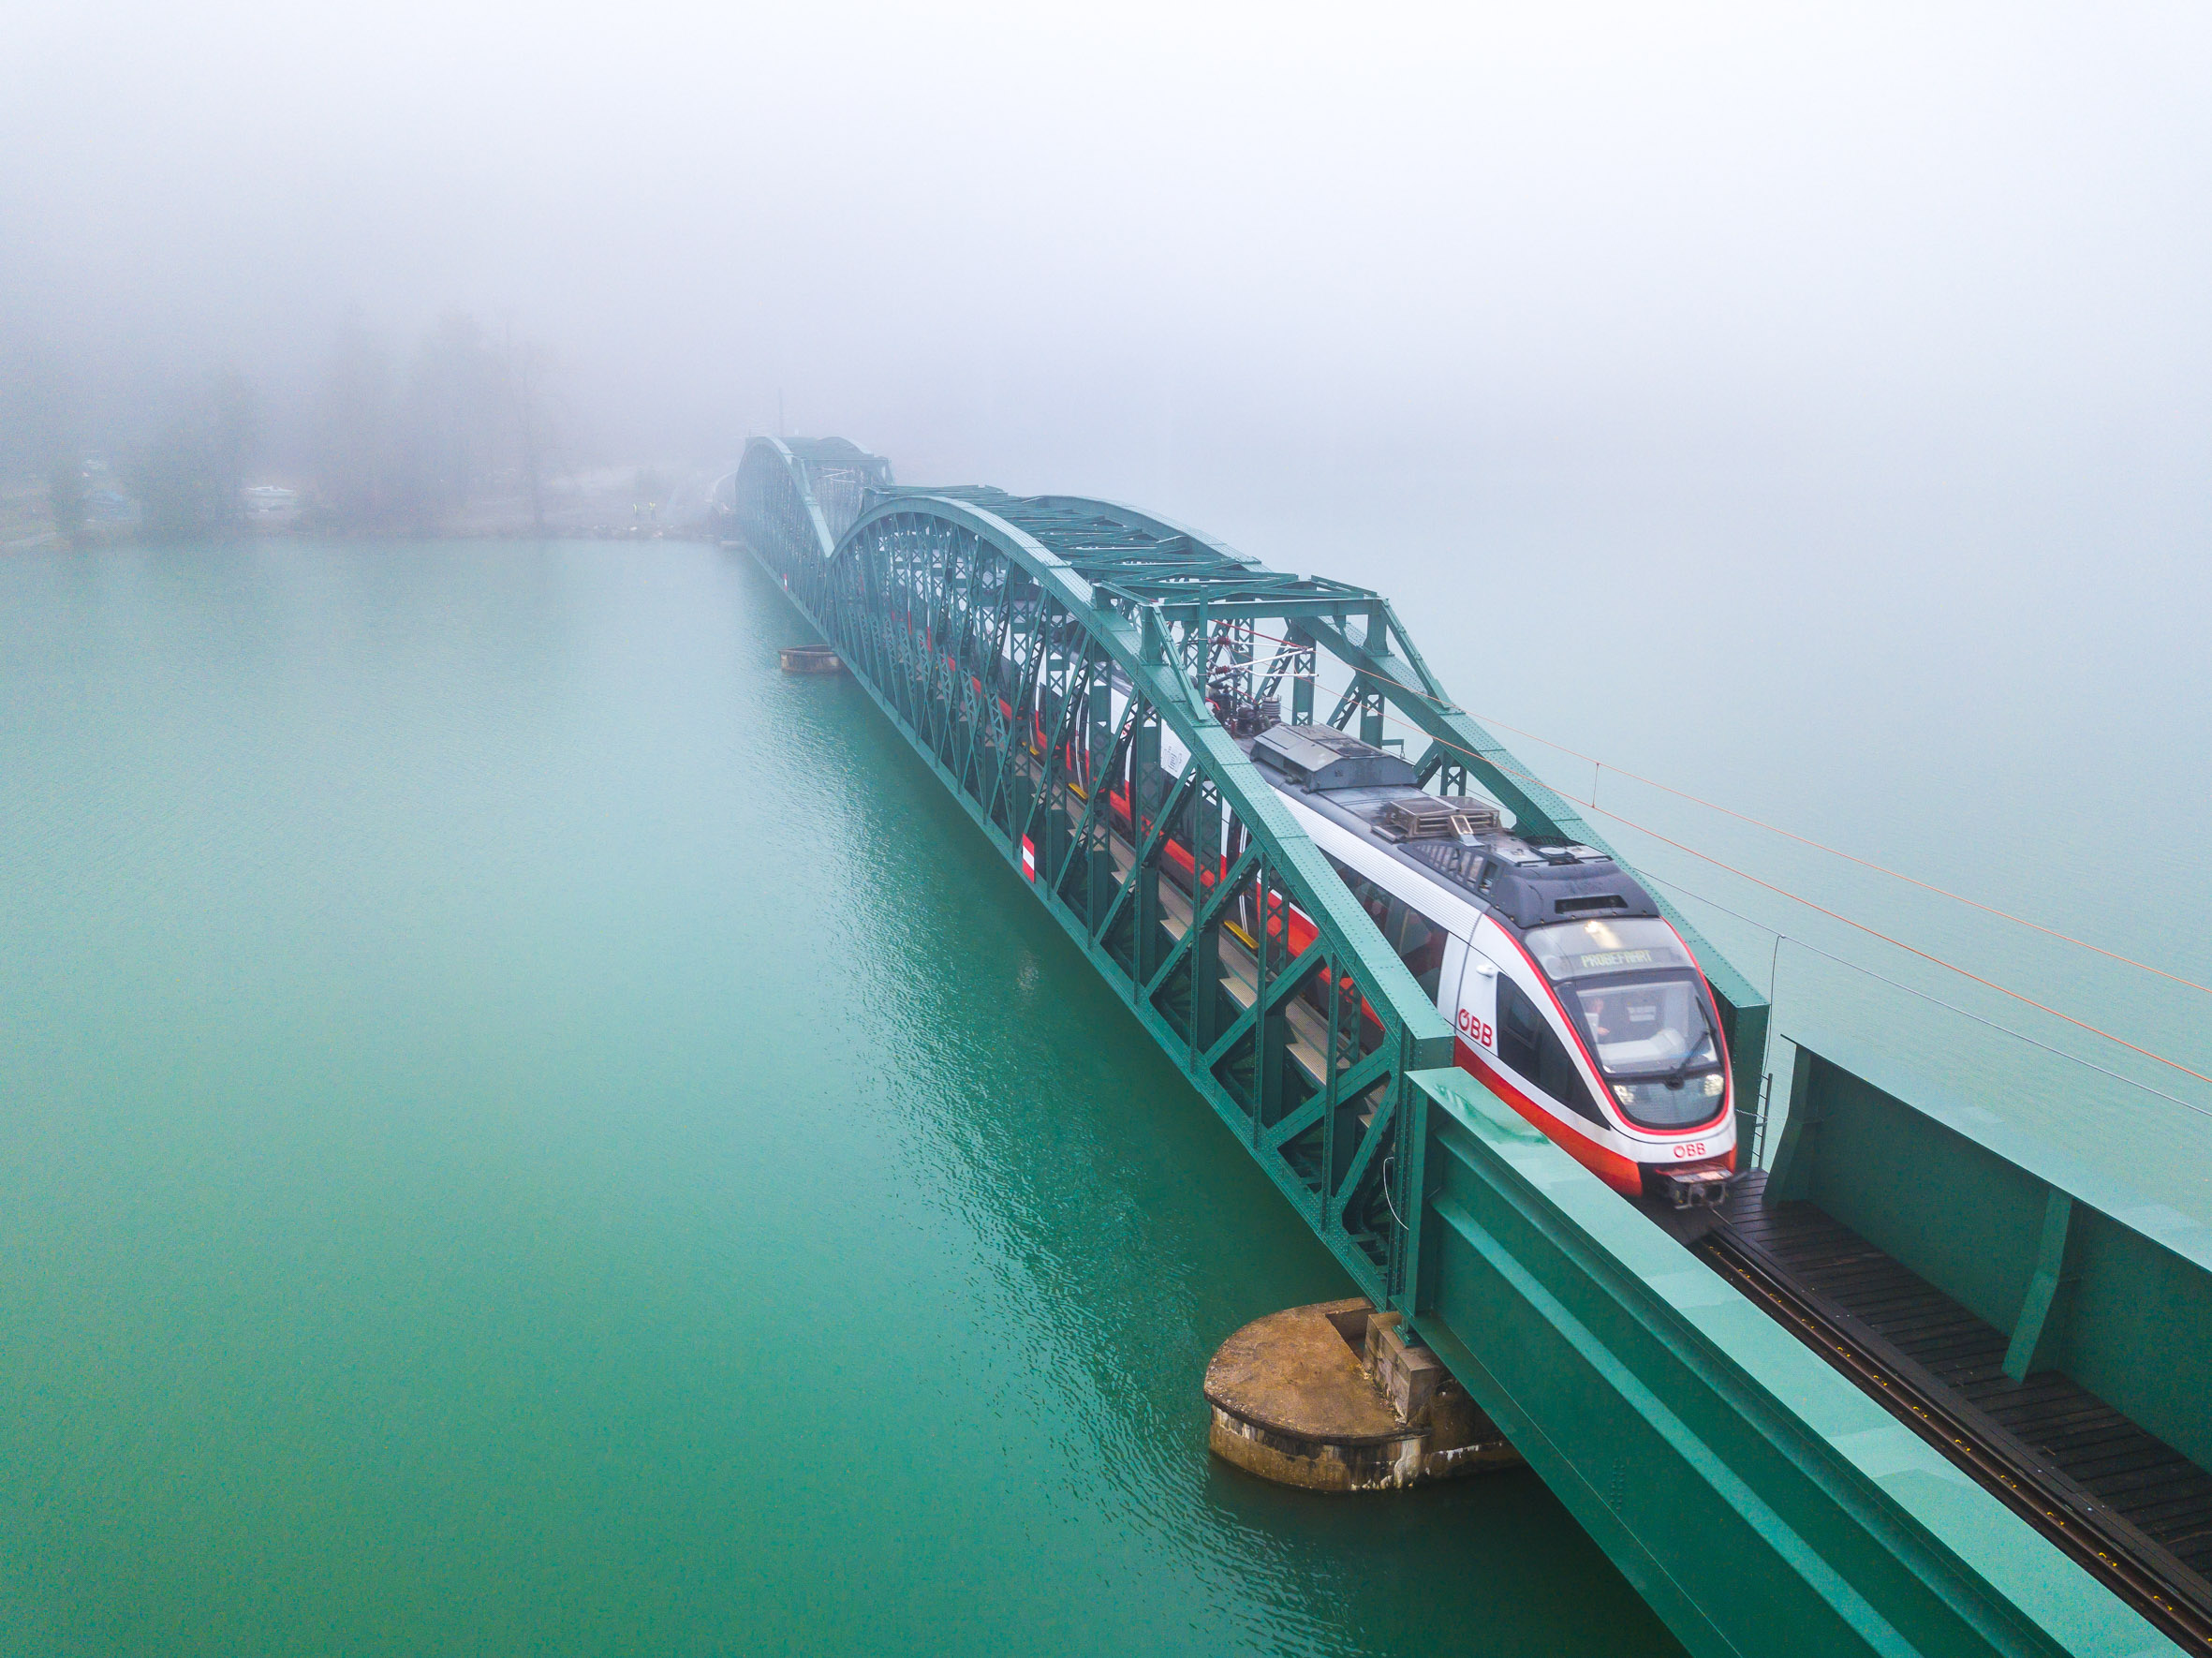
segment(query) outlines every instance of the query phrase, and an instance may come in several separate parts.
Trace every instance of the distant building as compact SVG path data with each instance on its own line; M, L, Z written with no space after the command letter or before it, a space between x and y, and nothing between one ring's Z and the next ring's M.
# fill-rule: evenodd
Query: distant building
M142 518L142 509L137 501L111 488L103 487L88 490L84 496L84 510L86 520L91 523L114 524L136 524Z

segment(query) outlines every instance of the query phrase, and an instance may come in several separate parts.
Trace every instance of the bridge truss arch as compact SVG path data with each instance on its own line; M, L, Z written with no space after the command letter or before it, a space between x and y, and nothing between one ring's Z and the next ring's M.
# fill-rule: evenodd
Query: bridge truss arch
M1412 1312L1421 1300L1424 1097L1408 1077L1453 1062L1450 1025L1217 717L1221 708L1275 708L1288 720L1319 718L1381 747L1391 713L1427 741L1415 764L1425 786L1497 797L1525 832L1603 843L1444 695L1382 595L1337 581L1279 572L1202 534L1117 503L1069 496L1015 497L993 489L898 489L882 463L839 441L754 440L738 473L739 525L746 541L939 777L1375 1301ZM1678 918L1720 996L1737 1050L1740 1099L1754 1100L1765 1004ZM822 488L858 472L873 479L850 520Z
M839 538L859 516L868 492L892 485L891 463L841 438L794 439L758 437L749 442L732 481L737 523L755 550L788 564L828 560Z
M888 466L844 442L758 439L736 474L738 534L835 647L869 693L1377 1303L1398 1310L1691 1651L1713 1658L1771 1650L1779 1629L1806 1654L2141 1654L2152 1632L1908 1426L1730 1287L1452 1061L1445 1020L1222 721L1320 720L1380 746L1391 719L1424 747L1409 754L1425 786L1495 797L1521 833L1605 843L1448 696L1381 594L1270 569L1204 536L1129 508L1087 498L893 486ZM1767 1006L1679 916L1673 917L1715 989L1732 1044L1740 1116L1757 1109Z

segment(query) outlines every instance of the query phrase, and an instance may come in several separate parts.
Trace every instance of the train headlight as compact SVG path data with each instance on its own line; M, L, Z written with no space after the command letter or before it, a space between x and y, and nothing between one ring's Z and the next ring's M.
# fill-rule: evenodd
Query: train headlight
M1717 1098L1723 1093L1725 1086L1724 1079L1721 1073L1717 1072L1707 1075L1704 1080L1703 1091L1709 1097Z

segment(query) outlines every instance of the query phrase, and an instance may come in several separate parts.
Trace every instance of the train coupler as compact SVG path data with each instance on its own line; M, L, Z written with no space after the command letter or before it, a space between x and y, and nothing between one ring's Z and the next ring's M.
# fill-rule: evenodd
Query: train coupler
M1725 1200L1730 1183L1729 1172L1724 1165L1714 1164L1692 1168L1657 1170L1659 1185L1675 1209L1718 1208Z

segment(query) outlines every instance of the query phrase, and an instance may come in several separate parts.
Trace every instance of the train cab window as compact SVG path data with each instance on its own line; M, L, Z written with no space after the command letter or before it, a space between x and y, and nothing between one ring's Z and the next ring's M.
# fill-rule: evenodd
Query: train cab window
M1575 1113L1601 1125L1607 1121L1562 1039L1525 991L1501 972L1497 980L1497 1051L1505 1064Z

